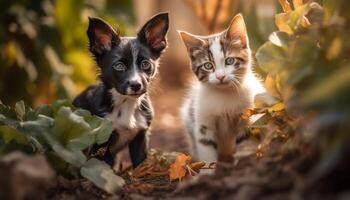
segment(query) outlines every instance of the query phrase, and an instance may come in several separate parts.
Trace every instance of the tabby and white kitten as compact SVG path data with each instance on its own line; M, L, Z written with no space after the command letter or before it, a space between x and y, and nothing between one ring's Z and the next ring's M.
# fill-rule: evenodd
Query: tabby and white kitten
M233 19L228 29L220 33L207 36L201 36L193 35L187 32L179 31L181 37L187 49L191 62L192 70L198 79L194 84L182 109L182 113L185 124L192 140L192 144L193 156L198 160L210 162L217 161L232 162L236 144L236 139L237 135L244 131L247 122L243 121L240 116L247 108L252 108L255 95L264 91L263 86L253 73L251 67L252 60L245 23L241 14L237 14Z

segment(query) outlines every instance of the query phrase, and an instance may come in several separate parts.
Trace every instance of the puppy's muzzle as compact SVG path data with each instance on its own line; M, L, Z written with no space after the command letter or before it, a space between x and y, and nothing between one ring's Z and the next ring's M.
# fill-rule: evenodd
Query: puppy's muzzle
M134 80L136 81L129 81L128 85L127 94L130 95L140 95L146 92L145 88L142 82L138 80Z

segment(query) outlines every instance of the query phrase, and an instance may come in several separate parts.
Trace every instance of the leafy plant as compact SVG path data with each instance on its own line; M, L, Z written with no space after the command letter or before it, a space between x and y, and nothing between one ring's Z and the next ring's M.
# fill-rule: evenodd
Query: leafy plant
M1 103L0 108L0 154L4 154L14 150L21 150L30 153L35 153L39 152L45 154L52 165L60 174L77 178L78 173L92 182L97 186L106 191L112 193L121 188L124 183L123 179L114 174L113 170L105 163L94 158L90 159L82 152L95 144L102 144L106 142L112 132L112 124L110 120L91 115L88 111L74 108L67 100L59 100L50 105L43 105L34 110L24 105L23 101L17 103L13 109Z
M284 12L275 16L275 23L279 30L271 34L268 41L259 48L256 55L259 66L266 74L265 84L269 94L286 106L286 111L280 114L284 120L284 128L281 133L285 133L286 128L310 146L314 146L321 158L310 175L310 180L315 180L330 173L341 166L345 159L344 155L350 140L348 132L349 128L350 110L349 104L350 98L350 67L349 54L350 50L349 35L350 18L349 13L350 7L347 1L343 0L334 1L324 0L322 6L315 2L308 1L304 3L296 0L291 4L286 0L279 0Z

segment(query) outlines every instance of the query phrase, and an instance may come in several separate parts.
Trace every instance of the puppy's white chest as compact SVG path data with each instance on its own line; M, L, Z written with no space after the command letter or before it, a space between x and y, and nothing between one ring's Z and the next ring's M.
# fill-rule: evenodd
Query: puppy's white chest
M146 123L142 116L141 117L138 111L137 113L136 106L125 104L114 108L112 113L109 116L113 123L113 128L120 134L128 134L132 137L137 134L138 131L143 128L146 128Z
M138 132L139 130L144 129L147 127L146 121L139 111L137 107L138 103L137 99L132 99L120 96L119 93L117 97L112 90L112 93L114 101L114 105L112 113L108 116L112 121L114 130L118 132L121 135L127 135L127 137L133 138Z

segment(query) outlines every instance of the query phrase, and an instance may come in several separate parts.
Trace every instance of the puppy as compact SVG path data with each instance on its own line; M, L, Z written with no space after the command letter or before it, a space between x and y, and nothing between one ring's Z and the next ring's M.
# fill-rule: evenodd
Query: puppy
M146 157L147 139L147 135L153 116L153 109L149 98L148 91L149 84L154 77L157 71L158 61L167 46L166 36L169 25L168 13L161 13L151 18L141 29L138 33L136 37L122 37L106 22L101 19L90 17L87 33L89 40L89 50L93 55L100 71L99 77L101 81L98 85L94 85L89 87L73 100L73 105L90 111L92 114L112 119L114 131L106 144L92 148L92 154L96 154L99 149L104 148L102 157L108 164L113 165L115 156L119 151L128 146L131 160L134 167L141 163Z

